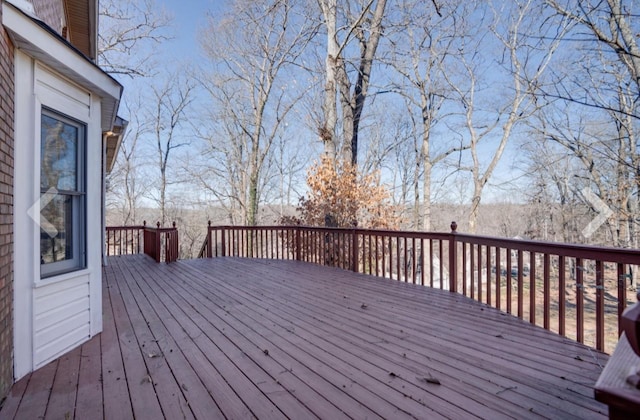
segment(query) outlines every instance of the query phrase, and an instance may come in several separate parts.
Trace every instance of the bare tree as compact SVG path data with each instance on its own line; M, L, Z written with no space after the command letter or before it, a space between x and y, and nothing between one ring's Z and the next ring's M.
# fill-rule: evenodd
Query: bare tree
M464 123L469 141L472 161L468 169L472 172L473 188L469 218L469 232L475 232L477 228L478 214L483 192L502 157L513 132L517 125L526 119L538 109L533 93L537 84L542 82L543 76L568 26L566 19L552 22L547 20L546 26L542 25L541 9L531 0L502 3L500 9L493 9L493 15L490 27L493 39L483 36L474 36L473 43L467 44L464 39L459 49L464 53L456 56L456 60L463 70L464 77L453 78L450 74L445 75L463 110ZM504 98L494 97L492 102L498 105L489 110L480 108L476 99L477 94L491 83L490 78L495 78L495 74L490 73L478 52L490 46L495 41L497 50L502 52L500 63L510 81L507 89L503 88ZM480 145L484 145L483 158L480 157ZM494 146L488 146L488 139L493 139ZM481 79L481 73L485 78Z
M608 51L607 57L614 56L615 60L607 59L608 62L616 61L624 67L625 77L629 83L634 83L636 92L640 92L640 49L636 40L638 14L633 12L634 3L623 0L594 0L580 1L574 0L568 1L546 0L546 4L560 15L574 22L577 26L576 38L570 40L572 44L580 46L583 54L590 50L599 53L604 52L599 49L594 50L592 46L597 45ZM555 90L547 90L544 94L587 106L619 112L625 112L616 106L612 106L606 102L607 97L590 95L586 96L575 95L572 91L566 89L566 84L557 84ZM627 114L636 119L640 118L638 112L632 112ZM587 93L590 87L582 86L583 92Z
M327 51L325 63L325 88L323 106L323 122L318 131L325 147L325 154L334 160L338 158L338 149L343 160L357 164L358 154L358 133L365 101L367 97L371 73L378 44L383 33L382 26L387 0L368 0L359 5L357 1L347 1L339 7L337 0L317 0L323 15L327 41ZM347 54L353 42L357 42L358 52L357 57L352 63ZM341 107L342 140L337 134L338 119L338 103ZM354 82L349 78L348 64L357 69Z
M544 121L538 121L530 134L536 140L523 144L522 149L527 167L527 172L525 188L520 188L520 193L526 198L527 219L526 236L532 239L570 243L577 243L581 242L579 226L584 225L584 221L588 216L587 212L579 207L580 202L579 191L584 188L587 177L581 164L570 152L554 140L544 135L540 128L545 126Z
M153 0L145 0L141 2L133 0L107 0L99 2L100 6L99 14L100 26L98 45L99 65L109 73L133 77L152 75L155 61L153 57L157 55L157 45L171 38L167 31L172 19L163 9L158 7Z
M170 157L175 149L188 144L179 130L185 127L189 107L194 99L195 82L185 76L183 72L179 71L177 73L168 75L166 81L159 85L152 87L152 99L149 120L151 124L151 129L155 143L155 150L157 158L157 167L160 173L157 201L160 209L160 222L164 225L166 221L167 195L167 187L173 182L168 175Z
M140 201L147 192L148 186L141 171L142 162L138 153L139 143L149 131L148 125L142 118L142 113L136 111L142 106L139 100L131 104L126 102L127 112L131 116L123 139L120 146L120 150L113 170L108 176L108 193L111 199L110 206L117 208L121 215L119 223L125 225L140 223L137 212ZM131 110L132 105L136 110L135 112Z
M443 64L449 55L456 54L459 38L465 38L463 21L469 11L464 7L468 2L448 2L439 8L434 4L416 0L401 0L398 13L394 15L399 20L393 23L393 32L388 36L389 48L388 59L383 59L401 78L400 92L407 104L407 111L416 115L414 122L420 145L413 148L414 152L411 161L415 162L413 179L414 201L414 224L417 229L429 230L431 226L431 188L433 167L454 153L460 152L468 147L448 140L445 145L441 140L439 147L434 147L432 136L433 129L439 120L447 118L439 113L450 91L443 73L448 71ZM419 188L422 179L422 189Z
M640 164L637 133L640 125L640 50L636 39L639 23L636 3L622 0L590 1L563 1L549 0L545 3L555 12L575 23L575 29L566 40L567 44L579 54L570 58L570 67L557 69L555 83L547 88L539 91L541 97L566 103L578 114L590 113L600 122L596 137L579 135L583 130L571 132L571 128L579 125L574 121L567 121L562 128L556 126L550 137L555 139L582 162L594 185L595 192L615 213L615 219L610 221L613 245L625 247L637 247L640 228L638 213L640 206Z
M250 225L256 225L259 204L261 200L261 189L265 181L264 165L271 152L280 130L295 105L305 92L305 78L290 71L314 34L316 29L295 12L295 0L266 0L262 1L236 0L229 14L218 17L212 16L208 27L203 36L203 47L213 69L204 79L203 85L209 94L216 113L212 128L213 134L208 136L207 155L212 159L205 175L199 175L205 187L213 193L234 213L240 212L242 216L240 222ZM211 184L212 179L227 185Z

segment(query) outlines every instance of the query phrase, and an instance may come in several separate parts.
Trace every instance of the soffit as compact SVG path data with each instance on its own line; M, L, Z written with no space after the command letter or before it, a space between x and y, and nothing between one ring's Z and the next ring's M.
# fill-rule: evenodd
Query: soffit
M68 36L71 43L91 60L95 61L96 57L96 36L97 32L96 1L76 0L65 0L65 11L67 23Z

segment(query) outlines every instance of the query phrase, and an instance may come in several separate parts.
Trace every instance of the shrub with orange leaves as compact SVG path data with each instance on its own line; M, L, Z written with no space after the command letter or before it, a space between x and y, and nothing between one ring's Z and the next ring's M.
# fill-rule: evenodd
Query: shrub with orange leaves
M324 156L320 161L313 164L308 173L307 182L310 190L308 196L301 199L298 209L300 213L299 217L286 219L281 222L288 224L300 224L312 226L352 227L386 229L397 229L400 221L395 208L390 202L390 193L385 186L380 183L380 173L360 174L356 166L348 162L336 161Z

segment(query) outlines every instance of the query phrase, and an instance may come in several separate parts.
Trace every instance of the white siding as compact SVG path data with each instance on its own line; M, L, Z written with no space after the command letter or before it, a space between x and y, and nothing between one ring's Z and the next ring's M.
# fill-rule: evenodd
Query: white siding
M16 179L20 186L16 188L15 213L23 215L15 219L16 297L15 320L16 325L15 362L16 379L74 348L102 330L101 271L101 176L102 139L100 99L91 93L17 50L16 55L16 74L20 74L16 88L16 128ZM50 108L86 124L87 143L86 148L86 269L41 279L40 270L39 228L34 218L24 216L31 213L38 221L39 209L33 207L40 195L40 117L42 107Z

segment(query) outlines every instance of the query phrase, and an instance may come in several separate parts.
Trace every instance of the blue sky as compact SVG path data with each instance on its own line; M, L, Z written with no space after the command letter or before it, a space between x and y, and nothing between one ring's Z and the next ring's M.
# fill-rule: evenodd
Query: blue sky
M200 49L197 37L200 28L204 27L207 21L207 16L211 13L218 14L223 13L228 4L228 0L156 0L157 5L164 8L174 18L171 30L175 38L167 45L162 47L164 56L169 60L177 60L169 66L173 68L173 64L179 65L181 61L195 63L199 61ZM512 167L516 164L514 154L514 145L512 144L505 153L497 170L491 180L491 184L495 185L513 179L515 172L520 172ZM491 188L487 188L484 199L489 198ZM499 188L495 194L502 196L503 191Z
M214 11L222 9L226 1L222 0L157 0L159 5L162 5L170 14L174 16L174 28L175 38L171 43L174 48L174 55L177 57L195 57L199 52L199 48L197 40L197 35L198 29L204 25L209 11Z

